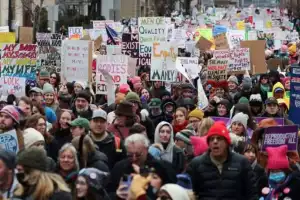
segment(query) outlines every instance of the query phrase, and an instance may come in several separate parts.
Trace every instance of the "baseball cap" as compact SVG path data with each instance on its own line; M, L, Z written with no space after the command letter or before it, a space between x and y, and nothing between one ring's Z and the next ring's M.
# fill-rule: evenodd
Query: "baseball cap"
M43 90L42 89L37 87L32 87L34 88L30 89L29 93L32 92L40 93L43 94Z
M276 88L274 91L274 93L279 92L283 92L283 89L281 88Z
M107 120L107 114L104 110L100 109L96 110L95 111L94 109L93 114L91 119L100 118L105 119L103 120Z
M268 98L265 102L265 104L277 104L278 106L278 102L276 98L275 97L272 97Z
M69 126L74 127L81 127L85 129L85 130L89 130L90 129L89 122L86 118L78 118L69 123Z

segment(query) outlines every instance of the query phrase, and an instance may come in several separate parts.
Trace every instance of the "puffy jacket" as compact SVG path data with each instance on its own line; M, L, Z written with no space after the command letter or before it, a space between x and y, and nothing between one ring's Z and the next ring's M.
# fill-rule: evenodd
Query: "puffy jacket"
M206 153L198 157L194 158L188 167L187 172L190 176L192 180L193 189L199 200L258 200L258 194L255 185L254 175L250 164L248 160L244 157L238 154L231 152L228 153L228 158L223 164L223 169L221 174L216 166L212 162L208 151Z

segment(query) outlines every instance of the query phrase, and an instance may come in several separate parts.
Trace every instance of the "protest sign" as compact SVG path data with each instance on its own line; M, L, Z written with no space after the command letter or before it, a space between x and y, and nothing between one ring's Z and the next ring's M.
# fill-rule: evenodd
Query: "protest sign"
M205 51L210 49L213 44L212 42L203 37L200 37L200 38L196 44L196 47L201 50L204 50Z
M103 42L107 43L108 38L106 30L105 25L109 26L109 27L114 29L115 27L115 22L112 20L96 20L94 21L93 22L93 37L96 38L100 36L102 36Z
M17 97L21 97L26 95L25 92L26 82L26 78L18 77L13 77L4 76L0 77L0 83L1 87L2 95L7 96L11 94L15 95Z
M61 70L61 54L62 36L61 34L53 33L37 33L36 37L38 46L38 52L40 65L42 70L53 71L60 72Z
M155 42L153 45L153 49L151 57L151 76L150 74L151 81L162 81L171 82L176 81L177 74L176 65L176 58L178 54L178 48L174 43L168 42Z
M0 46L1 48L3 43L9 44L10 43L15 43L16 39L16 37L15 33L7 32L0 32Z
M246 40L245 39L245 31L243 30L229 30L228 33L228 40L230 48L239 48L240 46L240 41Z
M83 33L83 27L69 27L68 30L68 35L70 40L78 40L82 38L84 34Z
M209 106L208 98L207 97L204 91L203 86L201 82L201 80L199 77L197 81L198 97L198 108L202 109L203 110L208 106Z
M177 78L181 76L185 77L187 81L188 80L193 86L192 77L190 76L191 75L187 73L187 71L183 66L177 56L176 63L176 68L179 73L178 72Z
M104 78L105 78L105 82L101 83L97 81L96 94L100 94L105 93L107 95L107 104L110 105L115 102L115 95L114 93L115 89L115 85L113 79L113 77L106 71L102 69L99 69L99 71ZM105 92L103 91L104 88L107 91Z
M17 134L15 129L12 130L7 132L5 132L0 134L0 149L5 149L3 150L10 151L16 153L18 153L19 149L19 146Z
M291 126L275 126L266 128L265 131L263 138L262 151L266 151L267 146L268 147L277 147L282 145L286 145L288 146L288 150L289 152L293 151L297 151L298 141L298 126L294 125Z
M267 69L265 58L265 41L261 40L262 41L257 40L255 41L241 41L241 47L250 49L250 53L251 69L253 74L259 74L266 73Z
M269 48L274 48L275 32L271 31L267 31L266 30L262 31L257 31L257 36L258 40L265 40L266 42L266 47Z
M1 53L1 76L5 76L24 77L31 80L35 80L36 78L36 71L37 49L37 45L35 44L5 44L2 46Z
M9 26L0 26L0 32L9 32Z
M197 30L196 28L195 35L195 41L197 41L202 37L203 37L210 41L214 38L213 37L212 29L206 28L198 28Z
M222 25L215 25L213 29L213 36L215 37L217 35L224 33L226 34L227 32L227 27Z
M109 74L112 78L113 83L117 86L120 84L127 83L127 80L128 56L124 55L99 55L98 54L96 64L97 62L96 73L96 81L100 83L100 87L98 83L97 92L97 94L107 94L108 90L110 86L108 87L109 82L106 79L106 78L102 72L104 71Z
M122 46L118 45L108 45L106 46L107 54L108 55L122 55Z
M273 119L278 123L276 124L283 126L284 124L284 118L271 118ZM261 121L265 119L269 119L266 117L255 117L256 123L259 124L260 122Z
M70 82L75 81L73 80L87 82L91 80L92 71L92 62L93 42L84 40L65 40L64 42L63 40L63 45L62 49L64 53L62 55L62 79Z
M191 76L191 79L195 79L198 75L200 73L200 69L198 63L198 58L196 57L177 57L176 65L181 65L185 70L188 75Z
M219 34L214 36L215 44L215 48L216 50L223 49L229 49L228 41L227 40L226 33L221 33L223 34Z
M243 21L238 21L236 24L237 31L238 30L245 30L245 22Z
M228 60L226 59L223 60L219 59L218 60L214 59L209 59L208 62L207 69L208 75L207 79L210 80L217 80L215 81L226 80L227 78L227 74Z
M146 67L150 68L151 64L151 54L139 54L139 56L137 66Z
M291 67L290 73L291 71L290 89L290 104L289 115L289 119L296 124L300 124L300 119L299 115L300 111L300 71L299 67Z
M133 34L127 33L123 33L122 38L122 52L123 54L131 56L133 58L138 58L139 56L139 41L138 34L131 33Z
M19 43L26 44L32 44L33 40L33 28L31 27L19 27Z
M139 52L142 54L146 53L151 55L152 51L153 43L156 42L165 42L167 41L166 34L166 25L165 18L163 17L139 17L138 19L138 23L139 43Z
M182 29L173 29L172 34L172 35L171 39L177 41L185 41L186 39L185 40L186 36L186 30Z
M215 122L219 121L223 121L226 125L230 124L230 118L222 117L212 117L212 118Z

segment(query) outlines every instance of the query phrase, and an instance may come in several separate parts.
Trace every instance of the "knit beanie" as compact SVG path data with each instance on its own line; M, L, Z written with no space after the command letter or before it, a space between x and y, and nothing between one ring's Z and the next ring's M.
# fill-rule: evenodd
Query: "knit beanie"
M241 97L238 102L238 103L249 104L249 100L245 97Z
M15 122L19 124L20 116L18 111L16 107L12 105L8 105L4 107L3 107L0 112L0 113L4 113L10 116Z
M91 97L89 93L86 91L82 90L81 92L80 90L76 97L77 98L82 98L86 100L88 102L90 102L90 97Z
M242 83L242 89L245 90L250 90L252 87L252 81L250 77L244 77Z
M130 88L128 84L120 84L119 89L119 93L122 93L126 95L130 90Z
M5 164L8 169L14 169L16 166L16 156L14 152L5 150L6 149L0 149L0 160Z
M50 73L47 71L40 71L39 76L40 79L42 80L47 79L45 80L50 79Z
M175 177L177 177L177 185L178 185L188 190L192 190L193 189L192 186L192 182L190 176L187 174L179 174Z
M201 120L203 119L204 115L204 113L201 109L197 108L195 109L189 113L188 118L193 117L197 118Z
M253 102L258 102L262 103L262 99L260 94L253 94L250 96L249 103L251 104Z
M160 108L161 106L161 100L158 98L152 98L149 103L148 105L150 109L153 108Z
M29 148L30 147L35 143L41 141L45 142L43 135L38 131L36 129L32 128L27 128L26 130L25 128L23 135L24 139L24 143L25 149Z
M241 112L239 113L238 113L235 115L234 116L231 121L231 126L233 123L234 122L240 122L243 126L246 132L247 130L247 126L249 117L248 115Z
M92 168L84 168L79 171L78 176L82 176L85 177L87 185L93 190L96 192L100 192L103 188L105 188L108 182L108 177L109 177L108 173L98 170L100 169Z
M162 184L171 183L176 183L177 179L176 178L176 172L172 169L172 165L169 162L161 160L155 160L147 163L148 167L150 168L150 172L157 174L162 180Z
M47 83L45 83L43 87L43 92L44 94L51 93L53 94L55 92L53 86L51 84Z
M209 130L207 136L207 144L208 142L210 137L213 136L217 135L218 136L224 137L228 144L230 145L231 143L230 135L228 129L226 127L225 123L222 121L218 121L213 124L213 125Z
M191 136L195 135L192 133L195 133L191 130L187 129L184 129L179 132L177 132L175 138L176 140L180 140L189 145L191 145L190 136Z
M137 83L140 83L141 82L141 78L138 76L136 76L132 78L131 81L133 85Z
M128 94L127 92L126 99L126 100L132 102L136 102L141 103L141 101L137 93L133 92L129 92Z
M227 82L232 82L236 84L236 85L240 85L239 84L237 77L235 75L231 75L228 79Z
M172 200L190 200L187 190L180 186L176 184L166 184L164 185L159 189L165 191L168 193Z
M190 138L191 142L192 146L193 144L194 156L198 156L201 155L208 150L207 137L207 136L200 137L198 136L191 136Z
M85 83L80 81L76 81L74 84L74 85L76 84L80 85L84 90L86 88L86 84Z
M18 153L17 158L17 164L26 167L42 171L47 171L47 158L46 151L37 147L32 147L27 149L26 149Z
M289 167L289 162L287 156L287 149L288 149L287 145L281 145L283 146L275 147L267 147L266 149L268 156L267 165L267 169L272 170L277 170L288 169Z

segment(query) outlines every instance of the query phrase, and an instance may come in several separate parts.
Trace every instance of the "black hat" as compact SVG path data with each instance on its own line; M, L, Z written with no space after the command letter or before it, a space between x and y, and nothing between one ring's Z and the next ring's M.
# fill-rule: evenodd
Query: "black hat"
M177 182L176 173L174 169L173 171L172 165L168 162L161 160L157 160L147 163L147 167L151 170L149 171L155 173L162 179L162 183L163 185L169 183L175 183Z
M274 97L269 97L265 102L266 106L268 104L277 104L278 106L278 102L276 98Z
M182 90L187 89L194 90L193 84L192 86L190 83L183 83L182 85L181 83L181 88Z
M33 169L36 169L42 171L47 171L47 166L48 162L47 157L45 150L41 149L37 147L31 147L29 148L24 150L20 152L19 153L17 156L17 164L26 167Z
M0 160L2 160L5 164L8 169L14 169L16 166L16 154L10 151L4 150L5 149L0 149Z
M108 180L109 174L105 172L99 170L95 168L85 168L81 170L80 169L78 176L82 176L86 178L86 181L89 187L90 188L94 190L95 192L99 192L100 191L104 188L105 188L108 182Z
M76 98L83 98L89 102L90 102L91 95L86 91L83 90L79 92L76 96Z
M135 113L133 113L133 104L127 101L124 101L122 102L118 105L116 111L115 109L115 114L119 116L134 117L135 117Z
M176 103L171 99L166 99L162 101L161 106L162 112L168 104L172 105L174 108L175 111L176 107Z

